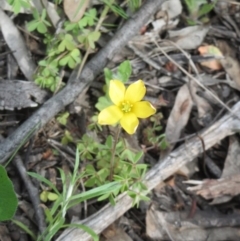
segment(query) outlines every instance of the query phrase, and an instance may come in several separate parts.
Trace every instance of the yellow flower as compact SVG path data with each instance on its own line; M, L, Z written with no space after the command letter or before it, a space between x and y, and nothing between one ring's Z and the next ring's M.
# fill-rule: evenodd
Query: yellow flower
M139 80L132 84L126 89L126 88L122 82L118 80L111 80L109 87L109 95L114 105L108 107L101 111L98 117L98 123L101 125L111 125L115 124L119 122L122 127L127 133L132 134L135 132L139 124L138 118L146 118L152 115L156 112L156 109L152 106L150 102L146 101L141 101L144 96L146 92L146 88L143 81Z

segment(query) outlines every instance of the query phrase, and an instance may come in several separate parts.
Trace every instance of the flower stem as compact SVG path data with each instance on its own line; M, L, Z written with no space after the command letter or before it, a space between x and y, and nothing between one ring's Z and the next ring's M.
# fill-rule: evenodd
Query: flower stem
M112 181L114 172L115 161L116 145L117 145L121 130L121 127L119 126L115 135L114 146L113 144L112 153L110 164L110 171L109 180Z

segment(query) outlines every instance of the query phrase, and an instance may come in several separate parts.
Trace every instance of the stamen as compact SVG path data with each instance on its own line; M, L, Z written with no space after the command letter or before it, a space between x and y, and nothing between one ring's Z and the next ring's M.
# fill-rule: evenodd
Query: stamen
M126 113L129 113L131 110L133 105L128 101L123 101L121 104L121 110Z

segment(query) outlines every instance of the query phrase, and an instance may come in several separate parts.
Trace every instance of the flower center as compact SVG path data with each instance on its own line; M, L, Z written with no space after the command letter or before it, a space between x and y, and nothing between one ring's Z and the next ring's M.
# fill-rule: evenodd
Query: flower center
M126 113L130 112L133 106L129 101L123 101L121 104L121 110L125 113Z

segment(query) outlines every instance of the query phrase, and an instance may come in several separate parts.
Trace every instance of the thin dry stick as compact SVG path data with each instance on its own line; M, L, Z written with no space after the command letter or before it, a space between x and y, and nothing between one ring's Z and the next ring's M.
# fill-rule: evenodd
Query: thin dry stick
M20 156L18 155L16 155L16 156L13 160L14 165L18 168L17 169L26 188L35 211L36 219L40 233L43 233L45 229L46 225L44 215L43 209L41 208L40 203L39 195L38 190L32 183L27 173L27 171L24 165Z

